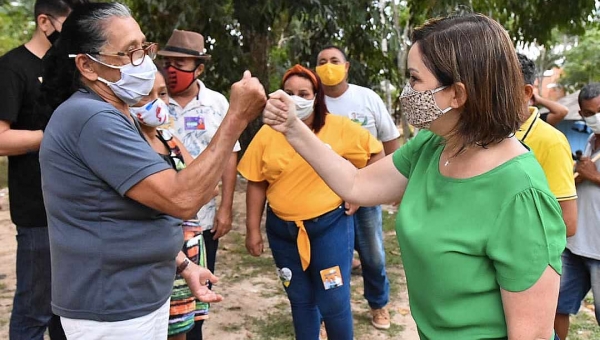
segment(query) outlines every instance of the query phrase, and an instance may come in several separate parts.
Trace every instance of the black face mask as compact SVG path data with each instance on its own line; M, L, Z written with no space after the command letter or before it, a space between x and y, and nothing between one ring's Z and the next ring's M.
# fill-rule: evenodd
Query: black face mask
M57 41L60 36L60 33L56 28L53 23L50 15L47 15L49 18L51 24L54 29L54 32L48 35L46 35L46 37L51 44L53 44Z
M57 41L60 36L60 32L56 30L54 30L54 32L49 35L46 35L46 37L51 44L53 44Z

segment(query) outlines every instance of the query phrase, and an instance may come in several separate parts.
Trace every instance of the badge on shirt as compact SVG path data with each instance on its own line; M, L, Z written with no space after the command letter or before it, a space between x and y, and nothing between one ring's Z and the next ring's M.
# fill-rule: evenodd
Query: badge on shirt
M280 279L283 284L286 288L290 285L292 277L292 273L290 269L285 267L281 269L277 268L277 272Z
M325 290L327 290L339 287L343 285L342 277L339 265L327 269L321 270L320 273Z
M185 130L188 131L201 130L205 130L205 124L204 117L202 116L192 116L190 117L184 117Z

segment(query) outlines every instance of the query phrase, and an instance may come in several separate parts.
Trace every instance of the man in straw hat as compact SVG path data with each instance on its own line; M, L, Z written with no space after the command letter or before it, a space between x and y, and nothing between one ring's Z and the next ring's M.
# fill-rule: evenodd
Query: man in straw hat
M205 53L204 38L201 34L195 32L179 30L174 30L165 47L157 53L165 59L165 71L170 99L171 130L184 144L193 157L197 157L208 145L224 118L229 106L227 99L221 94L208 88L197 78L205 71L205 64L211 57ZM222 177L220 205L217 210L216 199L212 200L199 211L198 219L204 231L203 235L205 240L207 267L214 273L219 238L231 231L233 197L236 180L237 152L241 149L237 142L233 149ZM201 330L203 321L197 320L195 326L188 334L188 339L202 339Z

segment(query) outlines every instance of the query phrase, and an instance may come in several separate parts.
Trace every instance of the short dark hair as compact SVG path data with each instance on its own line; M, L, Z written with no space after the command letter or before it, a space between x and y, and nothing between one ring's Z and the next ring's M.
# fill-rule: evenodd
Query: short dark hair
M37 23L37 17L42 14L50 15L56 17L63 17L68 16L72 9L79 5L88 2L84 0L37 0L34 5L34 15Z
M599 96L600 96L600 83L590 83L586 85L585 85L581 90L578 97L578 102L581 107L582 102L584 101L591 100Z
M327 45L327 46L321 49L319 53L319 54L325 50L334 49L338 51L343 55L344 59L344 61L348 61L348 58L346 53L339 47L335 45Z
M525 84L532 85L535 83L536 75L535 64L533 61L523 54L519 53L517 53L517 55L520 65L524 80Z
M300 65L295 65L287 71L282 80L280 88L283 89L286 81L293 76L298 76L309 80L313 86L313 90L315 94L314 115L312 126L312 130L316 133L318 133L325 123L325 117L328 113L328 111L325 100L325 96L323 86L321 81L317 74L311 70Z
M519 127L525 116L523 105L523 80L513 44L505 29L497 22L481 14L464 14L429 20L422 26L414 30L411 38L414 49L417 44L425 65L433 74L441 86L451 86L457 83L463 83L467 98L457 124L450 138L459 148L474 145L485 146L502 141L514 133Z

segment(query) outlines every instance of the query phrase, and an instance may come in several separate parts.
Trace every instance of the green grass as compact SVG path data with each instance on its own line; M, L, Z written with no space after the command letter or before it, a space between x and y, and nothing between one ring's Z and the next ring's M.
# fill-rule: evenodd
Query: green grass
M268 272L275 273L275 266L270 252L266 252L258 257L251 256L247 251L245 245L245 239L243 235L239 233L229 233L227 236L232 244L229 244L228 249L236 259L236 272L239 278L245 279L257 276Z
M356 339L367 339L367 335L373 330L373 326L371 324L370 313L354 313L354 331ZM380 334L385 334L390 339L398 339L401 333L404 329L403 326L392 323L388 330L379 330ZM390 316L393 317L393 311L390 311Z
M383 220L384 242L384 246L386 253L386 265L389 267L397 267L402 266L402 262L400 254L399 247L397 240L395 231L395 227L396 213L390 215L387 211L383 211Z
M281 310L275 313L271 313L261 318L253 318L250 320L251 328L256 335L256 339L263 340L281 340L294 339L294 333L291 314L289 310L281 311Z
M0 157L0 188L2 188L7 187L8 179L8 162L7 157Z
M596 322L595 318L586 312L580 311L577 315L571 317L571 322L569 331L568 340L595 340L600 339L600 328Z

